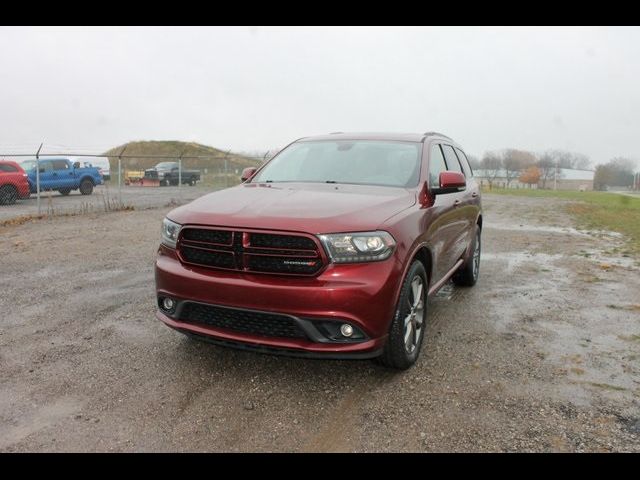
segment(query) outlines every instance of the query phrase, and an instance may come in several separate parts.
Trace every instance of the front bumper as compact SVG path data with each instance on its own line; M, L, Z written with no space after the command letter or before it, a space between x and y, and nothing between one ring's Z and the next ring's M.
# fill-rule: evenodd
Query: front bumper
M183 301L285 315L310 323L331 320L349 323L361 330L365 338L358 341L332 341L313 336L313 328L303 328L308 335L303 338L290 338L261 335L186 321L180 318L180 310L175 314L168 314L159 309L156 316L167 325L184 333L202 337L215 343L263 352L295 356L331 358L369 358L379 355L386 341L389 325L393 315L401 276L401 265L393 257L383 262L343 265L330 265L317 277L290 277L222 271L182 264L171 249L160 246L155 268L157 297L171 297L179 302Z

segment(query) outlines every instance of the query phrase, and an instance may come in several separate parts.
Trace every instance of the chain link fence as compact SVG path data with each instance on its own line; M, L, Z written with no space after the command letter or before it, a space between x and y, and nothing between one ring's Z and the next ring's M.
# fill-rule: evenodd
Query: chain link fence
M35 153L10 153L0 154L0 223L10 221L15 218L37 216L42 217L176 206L186 203L210 192L238 185L244 168L259 166L274 155L272 151L259 156L234 153L230 151L211 154L188 153L182 152L177 154L128 152L126 147L116 151L112 150L102 154L93 154L85 152L66 152L44 151L41 146Z

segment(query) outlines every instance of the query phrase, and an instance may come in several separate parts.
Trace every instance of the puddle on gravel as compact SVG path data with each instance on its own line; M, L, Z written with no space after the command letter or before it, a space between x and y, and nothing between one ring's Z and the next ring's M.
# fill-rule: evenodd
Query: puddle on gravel
M486 227L497 230L516 231L524 232L547 233L552 233L565 234L586 237L608 237L622 239L623 235L617 232L602 230L581 230L571 227L562 227L542 225L520 224L490 223Z
M557 272L566 270L557 266L553 263L567 256L560 254L550 254L526 252L510 252L494 253L486 252L481 255L481 261L503 261L507 263L507 272L511 272L522 267L524 264L531 263L535 264L539 269Z

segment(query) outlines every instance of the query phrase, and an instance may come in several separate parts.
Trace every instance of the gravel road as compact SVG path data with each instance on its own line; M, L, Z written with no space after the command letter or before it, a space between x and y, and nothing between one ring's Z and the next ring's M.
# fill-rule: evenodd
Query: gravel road
M231 350L187 339L154 319L153 262L158 242L160 221L169 208L55 218L0 228L0 451L364 451L640 451L640 267L637 259L613 256L610 249L622 240L606 232L585 232L573 229L560 200L484 195L485 223L480 283L470 290L447 285L429 304L429 319L422 356L414 368L398 374L366 361L324 361L281 358Z

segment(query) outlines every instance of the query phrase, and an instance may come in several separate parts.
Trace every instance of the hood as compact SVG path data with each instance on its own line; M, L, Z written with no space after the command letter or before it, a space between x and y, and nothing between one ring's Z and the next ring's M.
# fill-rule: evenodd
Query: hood
M359 231L374 230L382 225L385 220L416 203L416 193L403 188L334 184L304 184L300 183L258 184L249 183L206 195L169 213L168 218L181 224L195 224L305 232L314 234L347 231Z

